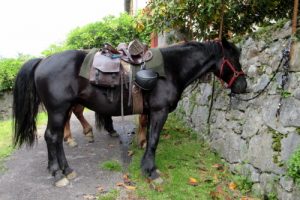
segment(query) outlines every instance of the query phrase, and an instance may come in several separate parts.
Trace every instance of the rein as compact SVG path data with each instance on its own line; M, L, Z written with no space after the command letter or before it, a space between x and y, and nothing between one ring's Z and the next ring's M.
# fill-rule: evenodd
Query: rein
M231 96L236 98L237 99L241 101L249 101L254 99L258 97L263 93L264 93L267 88L274 79L283 63L284 72L283 76L286 76L282 79L284 80L282 86L283 86L286 84L287 80L289 64L290 47L290 43L289 46L282 51L282 57L273 75L269 81L262 90L255 95L255 96L248 98L242 98L236 94L232 93L231 92Z

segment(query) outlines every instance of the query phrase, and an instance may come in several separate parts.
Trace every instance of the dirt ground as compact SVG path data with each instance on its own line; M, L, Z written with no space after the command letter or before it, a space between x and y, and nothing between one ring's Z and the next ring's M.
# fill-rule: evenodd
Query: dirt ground
M127 156L127 145L132 139L135 128L134 117L125 117L124 122L119 118L114 118L114 124L115 128L120 135L120 138L112 138L104 131L95 130L94 121L94 113L90 111L84 114L93 127L95 139L95 143L88 143L85 139L82 133L82 128L79 122L73 115L71 119L71 131L78 144L78 147L72 148L65 145L65 152L70 166L77 172L78 176L73 180L72 179L67 187L59 188L52 185L54 180L47 170L47 158L46 145L43 136L45 126L39 128L39 137L38 144L31 148L24 147L14 152L7 160L5 164L7 170L0 174L0 200L57 200L62 199L66 200L87 199L97 194L99 186L105 191L109 191L117 188L116 183L122 181L122 172L113 172L104 170L99 167L102 162L109 160L117 160L123 163L125 169L130 160ZM121 195L124 194L124 191L121 191Z

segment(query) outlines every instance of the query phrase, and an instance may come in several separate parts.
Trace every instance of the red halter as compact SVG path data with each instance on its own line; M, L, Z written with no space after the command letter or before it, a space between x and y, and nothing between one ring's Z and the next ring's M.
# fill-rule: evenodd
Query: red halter
M242 71L237 71L236 69L227 58L226 60L224 54L224 49L222 43L220 42L217 43L221 43L220 44L222 48L223 57L220 71L219 79L220 79L223 85L223 83L224 83L222 79L221 79L223 74L224 68L226 66L230 68L228 69L231 69L233 73L233 74L229 82L228 82L226 87L229 88L230 88L239 76L244 75L246 74Z

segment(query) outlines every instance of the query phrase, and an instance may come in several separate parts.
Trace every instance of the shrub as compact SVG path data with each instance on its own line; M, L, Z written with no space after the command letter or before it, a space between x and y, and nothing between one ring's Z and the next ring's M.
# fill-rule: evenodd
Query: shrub
M300 147L298 150L294 152L288 161L288 166L287 164L288 168L287 171L288 175L294 179L297 183L300 183Z
M78 49L78 48L89 49L95 47L99 48L106 42L111 44L115 46L123 42L127 42L131 41L136 38L146 43L150 43L150 30L146 29L140 32L137 28L137 23L134 17L124 13L118 17L110 16L105 17L102 21L97 22L88 24L82 27L79 27L71 31L68 35L66 40L66 44L69 48Z
M17 73L24 62L30 58L29 56L22 56L22 55L15 59L13 58L6 58L0 59L0 91L10 90L13 88L14 80L16 76Z

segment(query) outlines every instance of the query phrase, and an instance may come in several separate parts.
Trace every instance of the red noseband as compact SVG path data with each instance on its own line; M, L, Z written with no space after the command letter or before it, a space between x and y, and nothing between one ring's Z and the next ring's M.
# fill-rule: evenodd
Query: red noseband
M224 49L222 44L221 41L218 41L218 42L221 46L222 48L222 52L223 56L220 72L219 79L221 80L222 84L224 83L222 79L223 73L225 66L229 67L229 68L233 73L231 79L227 83L226 87L228 88L232 88L231 87L239 76L244 75L246 74L242 71L237 71L236 69L227 58L226 60L224 54Z
M228 59L225 59L224 56L222 62L221 67L220 74L219 78L222 80L223 73L225 66L229 67L233 73L233 74L229 82L228 82L226 87L228 88L232 88L231 87L238 77L242 75L244 75L246 74L242 71L237 71L235 68Z

